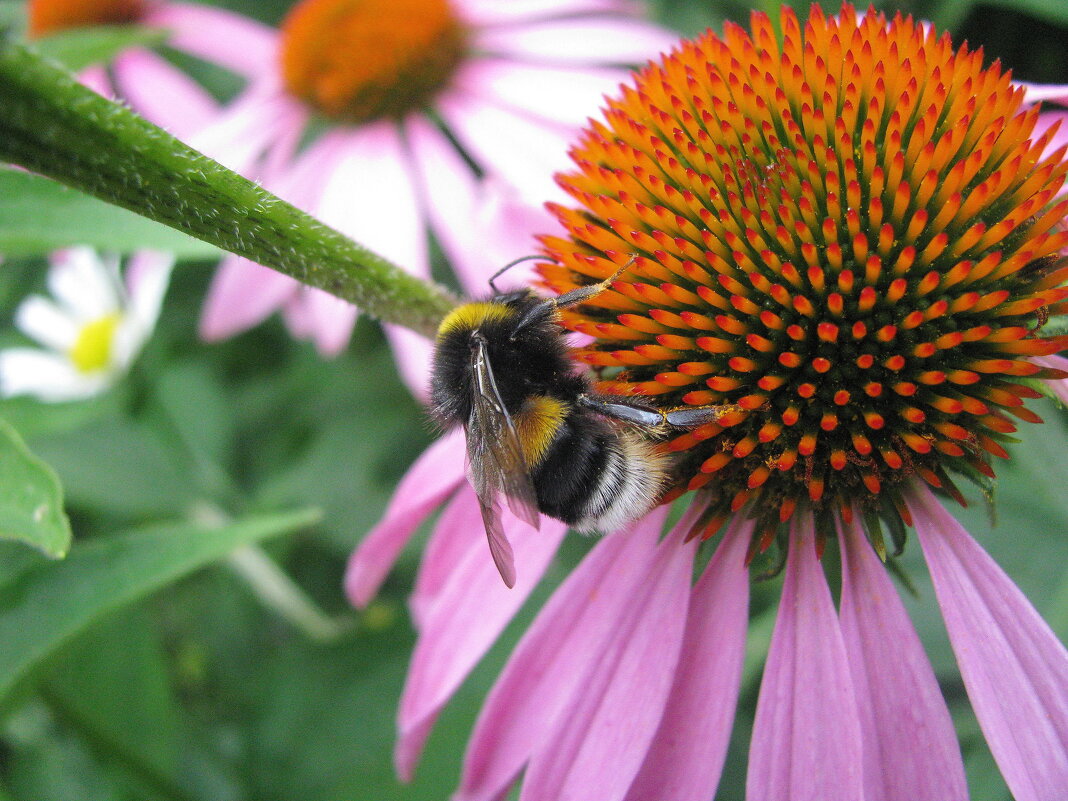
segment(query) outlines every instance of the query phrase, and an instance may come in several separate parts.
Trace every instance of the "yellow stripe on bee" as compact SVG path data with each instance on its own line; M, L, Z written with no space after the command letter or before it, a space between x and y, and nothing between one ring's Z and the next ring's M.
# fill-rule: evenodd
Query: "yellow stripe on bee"
M502 303L490 301L478 301L461 305L454 308L446 315L440 324L437 333L437 339L441 339L453 331L462 330L474 330L486 323L502 321L515 314L514 309Z
M532 396L526 400L521 410L513 417L523 454L528 466L532 468L541 462L568 411L567 405L558 399L547 396Z

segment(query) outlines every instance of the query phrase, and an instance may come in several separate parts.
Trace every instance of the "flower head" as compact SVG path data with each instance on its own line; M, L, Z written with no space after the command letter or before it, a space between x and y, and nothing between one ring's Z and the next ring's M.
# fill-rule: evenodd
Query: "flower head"
M923 25L845 6L837 17L754 14L750 31L734 25L686 43L639 73L572 149L576 168L558 178L574 205L552 205L564 233L543 236L542 283L559 293L602 280L632 260L610 289L561 314L563 324L589 337L575 357L598 373L602 392L643 396L660 407L720 404L721 419L665 441L677 460L677 495L693 491L691 510L663 537L663 507L620 533L603 538L552 597L516 648L484 706L470 744L456 801L499 799L523 775L522 801L574 798L696 801L713 797L725 758L744 652L750 559L775 544L783 556L782 597L761 688L749 758L748 799L967 799L963 762L933 671L884 568L886 530L899 551L910 525L917 533L973 707L1009 787L1018 799L1055 799L1068 787L1068 653L1009 579L940 504L935 492L961 499L952 474L989 481L1015 421L1039 422L1024 402L1038 395L1034 378L1064 384L1063 338L1043 332L1048 319L1067 311L1063 183L1068 167L1054 124L1034 133L1039 114L1006 72ZM518 583L504 591L477 531L477 502L463 481L462 450L454 432L427 451L404 480L387 514L351 559L346 586L355 603L366 603L407 537L436 505L449 501L432 534L411 601L419 638L401 705L396 761L402 777L410 774L437 714L537 581L564 531L551 523L535 535L507 516L504 527L517 548ZM828 540L838 541L844 573L838 607L818 559ZM690 581L698 550L715 548L698 582Z
M63 30L95 25L118 24L135 22L144 14L147 0L65 0L61 2L54 0L30 0L27 7L28 19L28 31L31 36L37 37Z
M1021 113L1023 93L999 67L908 20L846 14L831 23L813 14L803 32L799 20L785 14L781 40L766 17L755 16L752 37L737 27L687 44L643 73L584 135L572 155L580 169L559 179L581 208L553 207L571 237L542 240L558 264L543 267L544 280L557 292L605 276L636 252L635 264L613 287L567 319L567 325L597 338L578 357L597 368L622 370L601 383L607 392L653 396L663 405L731 404L734 416L672 440L687 489L706 488L713 522L744 508L754 510L765 545L800 506L849 515L855 503L871 515L901 518L901 491L915 477L955 493L948 473L992 475L989 456L1005 457L1004 437L1016 429L1009 416L1037 422L1022 400L1038 394L1019 379L1050 374L1029 359L1064 349L1065 338L1042 336L1041 320L1064 310L1066 266L1056 256L1068 241L1061 224L1068 202L1050 205L1068 172L1063 149L1043 154L1053 130L1032 138L1038 108Z
M504 4L480 0L406 0L396 3L344 0L306 0L295 5L279 30L255 80L216 125L193 143L238 171L254 176L286 199L417 274L429 277L428 230L432 230L467 290L483 292L486 278L504 261L521 254L531 234L551 223L540 203L549 195L564 199L549 177L566 163L566 146L593 104L627 74L614 65L636 62L669 46L674 37L634 18L625 3L577 0L548 4ZM357 309L318 290L309 290L244 259L225 258L209 293L202 321L202 334L209 339L224 338L252 326L279 308L294 334L314 340L323 354L337 353L347 342ZM423 392L430 348L404 331L390 330L404 374L416 391ZM319 136L308 136L313 120Z
M28 336L40 343L46 349L14 347L0 351L0 394L6 396L30 394L50 402L83 399L102 392L125 373L154 329L174 260L167 254L145 251L132 255L122 278L117 259L103 259L89 248L76 247L54 253L47 281L53 298L31 296L17 308L15 324Z

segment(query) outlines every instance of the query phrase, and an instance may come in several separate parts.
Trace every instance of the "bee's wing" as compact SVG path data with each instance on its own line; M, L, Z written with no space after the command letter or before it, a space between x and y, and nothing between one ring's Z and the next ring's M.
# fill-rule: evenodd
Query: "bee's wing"
M472 365L474 370L475 388L471 414L467 424L467 443L470 479L479 499L492 553L504 580L510 587L509 574L515 581L511 550L501 527L498 495L503 492L514 515L537 528L539 523L536 497L515 425L500 397L486 351L486 342L480 335L473 339Z
M513 550L503 531L501 523L500 507L495 497L488 502L480 495L479 502L492 558L506 586L512 589L516 580L516 573Z

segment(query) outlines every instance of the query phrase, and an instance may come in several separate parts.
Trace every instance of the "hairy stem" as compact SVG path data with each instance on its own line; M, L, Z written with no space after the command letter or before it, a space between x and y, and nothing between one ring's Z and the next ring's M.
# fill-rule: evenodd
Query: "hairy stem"
M110 101L80 85L59 66L25 46L0 35L0 157L109 202L124 207L354 303L369 314L432 336L441 317L456 301L442 288L414 277L245 178L202 155L124 107Z

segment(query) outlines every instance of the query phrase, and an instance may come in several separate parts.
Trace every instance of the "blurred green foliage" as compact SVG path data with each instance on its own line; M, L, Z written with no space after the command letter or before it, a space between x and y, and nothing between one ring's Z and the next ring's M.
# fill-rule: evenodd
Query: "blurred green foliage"
M26 176L0 172L0 318L6 325L21 298L41 288L43 251L79 238L124 249L140 246L170 247L185 259L170 288L158 330L127 380L104 397L51 407L23 398L0 403L0 412L61 478L76 542L66 562L56 564L22 545L0 541L0 690L15 685L0 701L0 800L39 801L283 801L340 801L445 798L455 785L465 742L479 704L526 621L588 547L588 540L569 540L548 579L441 718L412 786L398 785L390 761L396 708L414 638L404 604L414 576L417 547L410 548L372 606L362 614L349 609L340 589L346 556L382 513L394 485L432 436L419 405L399 382L385 341L373 323L361 322L346 353L329 362L286 335L277 319L222 344L204 345L195 337L199 306L214 264L197 242L160 239L175 235ZM1024 427L1012 461L1000 467L996 525L978 492L960 516L1063 636L1068 633L1068 512L1063 503L1063 476L1068 475L1065 411L1048 403L1040 409L1048 425ZM945 26L1029 80L1068 83L1068 5L1061 0L916 2L892 6ZM974 798L995 801L1009 797L969 709L918 550L912 542L902 561L918 588L908 603L940 677L962 736ZM263 547L323 615L349 624L330 642L319 641L259 601L251 586L223 555L236 543L280 534ZM761 662L773 619L778 583L756 586L749 667L719 800L741 800ZM652 0L652 15L686 34L745 18L752 3ZM221 4L275 24L290 4L285 0L229 0ZM0 24L18 25L21 3L0 2ZM205 70L204 81L222 96L233 91L231 80ZM4 324L0 346L20 339ZM322 513L314 522L298 511L313 508ZM216 538L204 537L205 526L219 526Z

